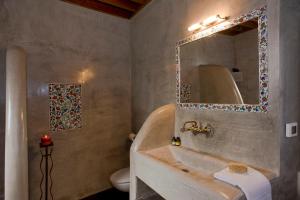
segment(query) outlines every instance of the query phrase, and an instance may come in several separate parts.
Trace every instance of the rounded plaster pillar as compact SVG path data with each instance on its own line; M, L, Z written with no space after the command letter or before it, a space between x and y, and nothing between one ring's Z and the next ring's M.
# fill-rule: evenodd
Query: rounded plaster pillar
M26 99L27 90L26 71L26 55L24 49L17 47L12 47L7 49L6 58L6 116L5 139L5 200L28 200L28 153L27 130L27 122Z

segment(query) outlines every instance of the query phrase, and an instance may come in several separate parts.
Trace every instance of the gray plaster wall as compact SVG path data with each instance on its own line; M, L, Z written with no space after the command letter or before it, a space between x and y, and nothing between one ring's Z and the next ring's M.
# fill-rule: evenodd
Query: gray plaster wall
M130 45L130 25L128 20L118 18L56 0L0 0L0 47L5 48L12 45L18 45L24 48L28 55L28 126L29 148L29 174L30 200L39 199L40 193L39 187L41 176L39 168L40 157L39 146L39 139L41 135L49 131L48 83L82 83L82 112L83 128L70 131L65 131L53 134L54 146L53 158L54 162L53 178L54 182L53 189L54 199L61 200L79 199L111 187L108 177L117 169L129 166L128 156L129 148L127 136L131 129L131 68ZM83 72L89 74L83 82Z
M280 199L296 199L297 177L297 173L300 169L300 137L290 138L285 138L285 123L296 122L294 121L300 122L300 52L300 9L300 0L282 0L280 6L281 11L280 14L280 73L282 78L281 81L282 86L281 94L284 98L282 107L283 115L281 134L281 164L280 168L281 174L281 186L278 192L280 196ZM297 199L300 199L299 195Z
M4 199L4 156L5 128L5 52L6 52L4 47L6 42L5 40L7 24L7 15L4 8L4 1L0 0L0 22L1 26L0 37L0 200Z
M257 166L270 169L277 173L279 172L279 119L277 116L281 114L278 108L280 104L280 100L278 88L279 84L279 61L276 50L278 47L279 38L277 34L279 29L278 11L276 1L268 1L258 0L254 1L238 0L212 0L208 1L190 0L156 0L149 5L132 20L132 28L131 37L135 42L132 43L133 58L133 97L132 101L133 109L133 127L135 131L139 129L146 116L155 108L170 102L175 102L176 87L175 82L175 43L190 34L187 29L191 24L205 19L210 16L217 14L224 16L237 17L263 5L268 4L269 30L269 36L270 46L269 50L270 98L270 107L268 113L250 113L215 111L206 111L177 109L176 118L176 134L181 136L183 145L200 151L204 151L222 156L227 158L244 162ZM184 122L189 120L196 120L209 123L215 128L215 136L208 139L201 135L195 136L188 133L180 134L180 129Z
M0 200L4 199L4 153L5 131L5 57L6 53L5 49L0 49Z

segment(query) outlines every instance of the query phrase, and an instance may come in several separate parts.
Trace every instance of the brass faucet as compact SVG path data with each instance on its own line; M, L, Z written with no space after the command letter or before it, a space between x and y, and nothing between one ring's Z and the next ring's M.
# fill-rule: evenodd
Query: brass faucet
M183 126L180 130L183 134L183 132L187 132L189 131L193 133L194 135L203 134L207 137L212 137L214 132L212 126L209 124L202 125L200 122L198 127L198 123L195 121L186 121ZM188 126L189 125L191 126Z

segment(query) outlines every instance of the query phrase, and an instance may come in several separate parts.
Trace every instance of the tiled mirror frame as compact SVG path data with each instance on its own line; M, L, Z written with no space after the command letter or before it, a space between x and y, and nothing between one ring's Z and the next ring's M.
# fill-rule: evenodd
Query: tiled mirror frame
M239 112L267 112L269 104L268 101L269 94L268 89L268 57L267 53L268 43L267 36L268 38L267 27L267 14L266 16L267 7L265 6L261 8L253 10L246 14L231 20L229 20L217 25L196 33L176 43L176 97L177 105L181 108L191 109L210 110L236 111ZM223 30L227 29L244 22L256 18L258 18L258 39L259 61L259 104L215 104L193 103L181 103L180 97L181 99L180 70L180 46L213 34Z

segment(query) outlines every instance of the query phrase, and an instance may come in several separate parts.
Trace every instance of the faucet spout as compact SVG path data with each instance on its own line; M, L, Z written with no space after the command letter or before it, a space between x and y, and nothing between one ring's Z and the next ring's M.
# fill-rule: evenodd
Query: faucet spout
M201 123L198 127L198 123L195 121L186 121L183 126L180 130L182 133L187 132L192 132L194 135L203 134L207 137L212 137L213 135L213 129L211 125L209 124L204 125L206 126L202 126ZM188 126L189 125L191 126Z

